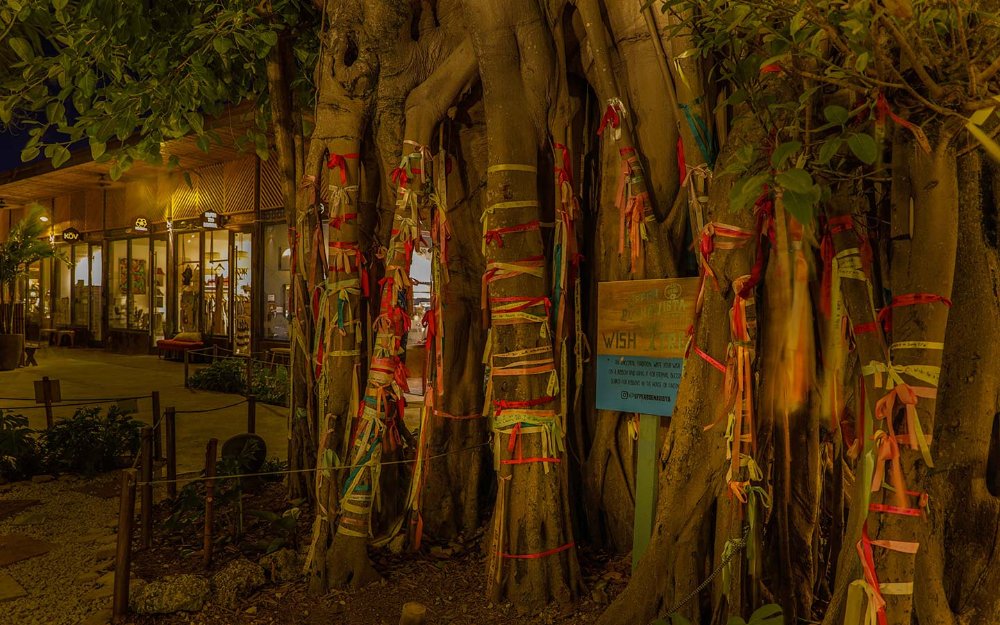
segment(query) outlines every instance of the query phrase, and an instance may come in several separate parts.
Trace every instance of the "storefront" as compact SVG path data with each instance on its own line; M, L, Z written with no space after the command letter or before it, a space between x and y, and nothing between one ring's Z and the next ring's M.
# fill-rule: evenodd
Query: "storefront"
M64 340L72 334L75 345L99 345L121 353L155 353L156 341L183 333L197 334L203 342L240 354L259 353L289 344L290 253L276 163L266 164L252 157L196 169L192 185L167 174L48 200L52 222L50 239L69 263L48 259L31 266L22 287L26 306L26 325L29 340Z

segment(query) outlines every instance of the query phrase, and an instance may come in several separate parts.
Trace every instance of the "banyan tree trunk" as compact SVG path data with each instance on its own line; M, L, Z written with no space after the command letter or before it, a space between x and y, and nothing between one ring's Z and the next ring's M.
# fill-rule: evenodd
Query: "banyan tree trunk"
M579 592L581 581L567 499L567 477L553 343L543 311L547 295L543 241L538 229L529 229L505 235L503 247L486 245L487 270L484 279L491 322L491 344L487 349L489 384L486 400L497 442L498 492L489 545L488 593L495 600L507 598L520 607L536 608L553 600L568 601ZM489 164L484 230L497 230L539 220L538 152L546 134L548 113L544 85L551 84L554 61L546 23L535 0L467 0L464 4L480 66L488 133L487 151ZM513 309L526 310L538 320L525 323L507 323L504 313Z

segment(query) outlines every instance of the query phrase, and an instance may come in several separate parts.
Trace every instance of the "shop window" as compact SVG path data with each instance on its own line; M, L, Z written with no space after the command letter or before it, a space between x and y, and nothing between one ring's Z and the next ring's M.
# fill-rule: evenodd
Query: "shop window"
M54 322L57 327L61 327L70 325L71 303L71 291L73 267L63 262L56 262L55 267L56 272L55 281L54 314ZM57 249L58 253L69 261L73 261L71 246L61 244Z
M108 327L114 329L127 329L128 323L130 269L128 261L128 251L129 243L126 239L110 242L110 263L112 274L112 283L109 291L108 314Z
M149 330L151 325L151 308L150 304L152 287L150 279L151 264L150 260L149 239L145 238L131 239L130 276L129 286L131 301L129 308L129 328L136 330Z
M229 321L228 317L230 296L229 289L230 284L229 267L229 230L205 232L203 265L204 293L204 316L207 335L226 336L228 333Z
M103 335L102 320L104 309L104 301L102 293L103 277L103 248L99 245L92 245L90 249L90 287L91 295L90 300L92 308L90 326L92 336L94 340L101 340Z
M177 328L179 332L200 332L201 286L200 237L198 233L180 234L176 240L176 269L177 273L176 278L178 303L177 312Z
M72 292L72 325L84 327L89 326L91 297L90 276L90 262L87 245L74 245L72 251L72 279L73 283Z
M165 269L167 265L167 240L157 239L153 241L153 251L152 270L150 288L152 333L154 340L164 338L164 329L166 317L166 274Z
M43 312L43 295L44 291L42 267L41 262L36 262L29 266L25 286L26 318L26 323L34 327L31 333L34 338L37 338L37 330L41 327Z
M264 229L264 269L263 273L264 317L264 340L288 340L288 305L290 301L290 275L291 253L288 244L288 235L287 226L283 223L266 225Z
M40 294L41 328L45 328L49 329L53 328L52 303L52 266L53 260L49 258L41 260L40 283Z
M233 297L234 339L234 352L238 354L249 354L251 350L251 334L252 286L251 279L252 237L251 233L236 233L234 245L234 260L235 280Z

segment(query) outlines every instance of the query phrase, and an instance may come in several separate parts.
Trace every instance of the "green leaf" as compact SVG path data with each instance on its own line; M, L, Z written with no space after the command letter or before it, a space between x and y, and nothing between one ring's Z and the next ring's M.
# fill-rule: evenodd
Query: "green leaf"
M836 105L830 105L824 108L824 117L831 123L842 125L848 121L849 117L849 111L844 107Z
M691 625L689 620L685 617L677 613L673 613L669 615L670 623L669 625Z
M34 53L32 48L28 41L19 37L13 37L9 39L9 44L18 55L25 61L31 61L34 57Z
M54 102L50 102L46 107L46 115L47 119L50 124L58 124L64 121L65 115L65 106L60 102L56 101Z
M802 147L802 143L799 141L791 141L780 144L774 151L771 157L771 164L776 169L780 169L788 158L798 152Z
M72 156L68 148L62 145L59 145L55 147L52 157L52 164L54 168L57 168L64 164Z
M730 616L727 621L726 625L747 625L745 621L741 617L737 616Z
M785 190L797 193L808 193L814 185L811 175L803 169L796 168L779 173L775 178L777 183Z
M68 0L53 0L53 5L56 11L61 11L65 9L68 4Z
M873 137L867 134L861 133L848 136L847 143L851 150L857 158L866 164L872 164L878 159L878 147Z
M811 223L815 216L816 208L820 194L820 190L818 186L814 186L809 192L805 193L786 191L782 194L785 209L797 220L804 225Z
M0 123L9 124L12 120L13 116L13 112L6 104L0 103Z
M774 604L767 604L755 610L748 621L748 625L784 625L784 618L781 606Z
M763 184L765 184L769 178L769 174L760 174L744 179L737 182L731 190L730 195L730 211L738 211L746 209L761 193Z
M824 165L830 162L830 161L840 148L843 142L841 138L831 138L822 143L817 158L817 163Z
M96 161L105 153L106 149L106 143L91 137L90 140L90 146L92 158Z
M39 148L36 145L31 147L26 147L21 151L20 156L22 162L28 162L33 160L39 156L40 152Z
M231 40L225 37L216 37L213 41L213 46L217 52L221 55L225 55L231 48L233 44Z
M267 45L272 47L276 45L278 41L278 35L273 31L265 31L260 34L261 40Z
M197 138L196 143L197 147L203 152L208 153L210 148L210 140L206 135L202 135Z

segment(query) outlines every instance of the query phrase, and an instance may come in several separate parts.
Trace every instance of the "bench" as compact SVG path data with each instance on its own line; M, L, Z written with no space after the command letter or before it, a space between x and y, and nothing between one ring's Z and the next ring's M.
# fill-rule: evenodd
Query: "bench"
M203 341L198 341L173 338L175 339L163 339L157 340L156 344L158 351L158 358L164 358L169 360L171 355L176 355L178 359L183 359L183 355L187 351L204 347Z
M55 344L62 347L64 338L68 338L68 347L75 347L76 331L72 329L60 329L55 332Z

